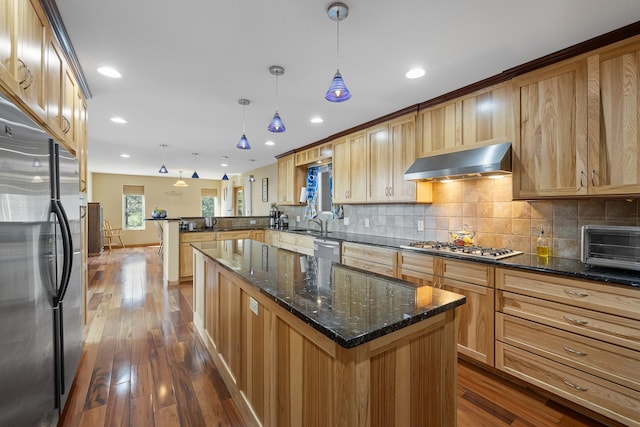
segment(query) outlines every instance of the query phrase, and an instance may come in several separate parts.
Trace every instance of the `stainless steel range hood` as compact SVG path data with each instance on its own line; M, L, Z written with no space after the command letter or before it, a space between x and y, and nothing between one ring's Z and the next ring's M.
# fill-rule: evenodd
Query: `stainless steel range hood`
M440 178L456 179L495 175L503 175L512 173L511 142L502 143L444 154L425 157L417 159L414 163L404 174L404 179L409 181L423 181L436 180Z

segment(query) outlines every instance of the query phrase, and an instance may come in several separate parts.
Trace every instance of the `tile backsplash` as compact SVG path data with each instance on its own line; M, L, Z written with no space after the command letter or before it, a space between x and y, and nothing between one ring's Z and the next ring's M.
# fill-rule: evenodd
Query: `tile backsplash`
M640 213L638 199L598 199L519 201L512 201L512 181L511 176L496 180L483 178L434 184L434 203L425 205L416 204L344 205L344 219L329 219L328 230L419 240L449 240L449 231L462 229L465 224L471 226L476 232L475 243L485 246L506 247L527 252L534 252L540 228L544 228L546 237L551 244L551 255L578 259L580 247L580 228L587 224L627 225L640 226ZM307 221L304 217L304 207L281 207L289 216L291 224L303 227L307 226ZM418 222L423 221L424 230L418 231ZM320 218L330 218L330 215L321 214ZM301 222L296 224L296 216L300 216Z

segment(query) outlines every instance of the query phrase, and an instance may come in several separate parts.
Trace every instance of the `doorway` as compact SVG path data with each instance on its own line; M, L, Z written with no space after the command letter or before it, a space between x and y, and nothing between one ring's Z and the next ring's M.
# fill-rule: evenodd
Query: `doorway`
M233 188L233 196L234 216L243 216L244 208L244 186L238 186Z

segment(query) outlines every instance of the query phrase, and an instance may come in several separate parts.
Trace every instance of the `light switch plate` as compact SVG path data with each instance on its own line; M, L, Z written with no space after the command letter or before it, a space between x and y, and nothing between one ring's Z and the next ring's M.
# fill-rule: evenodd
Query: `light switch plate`
M250 225L255 225L256 224L256 220L250 220Z
M369 222L369 218L365 218L365 227L369 227L370 223Z
M424 222L423 220L419 220L417 223L418 232L419 231L424 231Z
M258 303L253 297L249 297L249 307L252 313L253 312L257 317L259 314L259 307Z
M349 225L349 219L348 217L344 217L344 225L347 226Z
M298 214L296 217L296 222L300 222L301 220L301 218Z

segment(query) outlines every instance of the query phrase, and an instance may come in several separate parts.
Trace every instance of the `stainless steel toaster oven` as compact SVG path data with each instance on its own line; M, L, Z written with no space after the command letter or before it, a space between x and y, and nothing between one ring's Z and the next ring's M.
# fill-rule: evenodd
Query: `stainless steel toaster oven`
M591 265L636 270L640 271L640 227L627 226L586 225L582 227L581 248L581 261L586 264Z

